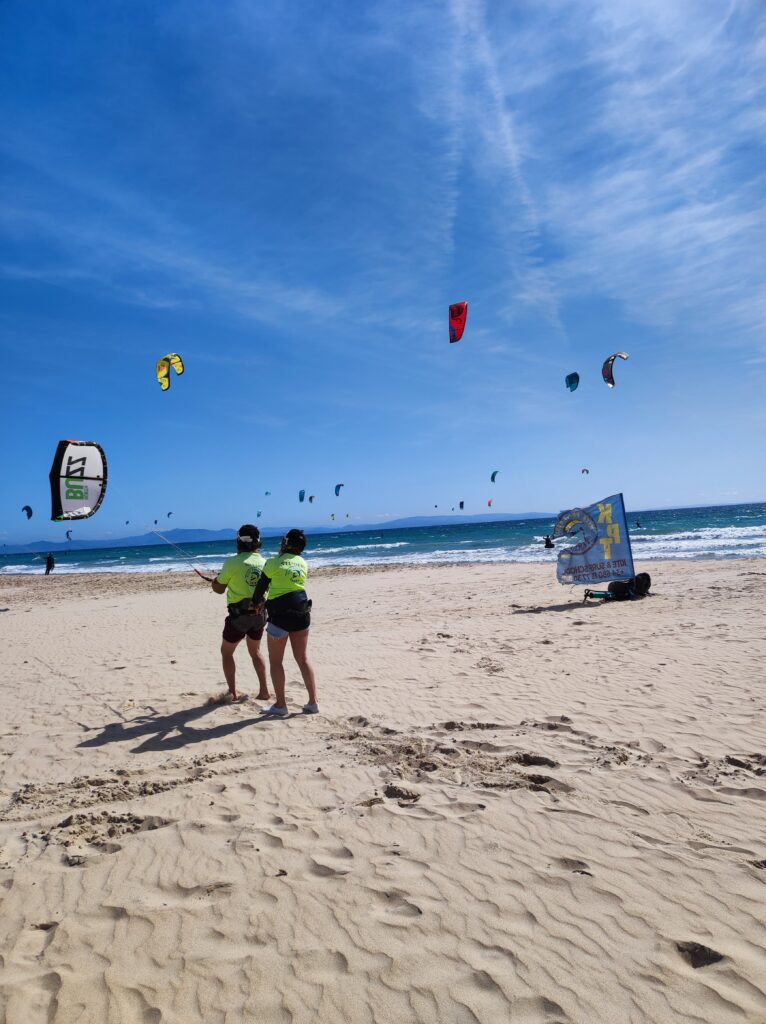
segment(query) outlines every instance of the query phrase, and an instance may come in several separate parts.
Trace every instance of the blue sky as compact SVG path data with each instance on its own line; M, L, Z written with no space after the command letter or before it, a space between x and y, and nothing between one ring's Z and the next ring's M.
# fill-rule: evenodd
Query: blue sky
M111 0L107 4L1 1L0 330L5 480L0 511L0 533L7 542L62 537L65 526L49 523L48 469L59 438L100 441L111 470L107 497L97 517L74 525L81 539L134 533L173 509L175 526L233 527L262 509L263 523L328 524L331 511L359 522L448 509L463 498L467 510L550 511L622 490L632 508L764 499L766 361L766 8L757 0L653 0L366 2ZM188 371L163 395L154 378L154 362L167 351L180 351ZM448 344L447 305L466 298L471 306L463 342ZM611 392L599 379L602 359L619 348L630 353ZM565 391L563 377L575 369L582 377L577 393ZM300 486L318 497L311 508L296 501ZM28 502L36 511L31 523L19 511Z

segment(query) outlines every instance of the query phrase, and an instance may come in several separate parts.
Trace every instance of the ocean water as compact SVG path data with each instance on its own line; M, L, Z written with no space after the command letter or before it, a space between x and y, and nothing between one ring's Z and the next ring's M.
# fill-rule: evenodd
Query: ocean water
M473 524L348 532L310 537L306 555L312 567L380 565L384 564L419 565L446 563L541 563L554 561L557 553L543 548L543 536L553 528L553 519L533 519ZM766 503L755 504L633 512L628 513L635 563L659 559L766 558ZM55 553L57 573L190 571L189 565L175 549L165 544ZM197 567L212 573L234 549L233 541L184 544ZM0 574L43 572L43 558L24 554L0 558ZM263 552L267 557L277 551L278 539L265 539Z

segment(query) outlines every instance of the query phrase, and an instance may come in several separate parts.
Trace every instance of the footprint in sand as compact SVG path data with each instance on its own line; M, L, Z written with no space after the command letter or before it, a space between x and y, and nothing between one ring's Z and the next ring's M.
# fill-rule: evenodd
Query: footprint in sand
M442 811L446 816L463 818L469 815L486 809L486 804L478 802L474 803L466 801L456 800L449 804L440 805L438 809Z
M592 877L592 873L589 869L589 864L582 860L574 858L557 858L552 862L565 870L578 874Z
M34 961L39 959L53 939L58 922L43 922L38 924L33 924L29 931L23 931L20 935L13 950L14 956Z
M422 915L422 910L415 904L411 902L395 889L389 892L374 892L373 895L376 899L378 906L376 917L386 923L402 925L406 924L408 920Z
M321 878L342 877L346 875L350 872L350 867L341 867L326 863L314 857L310 857L308 870L314 875Z

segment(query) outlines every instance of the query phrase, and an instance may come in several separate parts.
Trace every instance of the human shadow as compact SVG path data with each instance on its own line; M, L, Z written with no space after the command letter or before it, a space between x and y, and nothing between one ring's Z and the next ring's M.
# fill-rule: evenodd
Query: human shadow
M206 704L201 706L163 715L156 712L140 716L125 723L113 722L105 725L100 733L78 744L80 748L97 747L112 743L123 743L146 737L141 743L129 749L132 754L153 751L171 751L202 742L219 739L249 726L275 721L272 717L263 715L226 722L207 728L196 727L194 723L218 709L220 705ZM293 713L280 721L300 716Z

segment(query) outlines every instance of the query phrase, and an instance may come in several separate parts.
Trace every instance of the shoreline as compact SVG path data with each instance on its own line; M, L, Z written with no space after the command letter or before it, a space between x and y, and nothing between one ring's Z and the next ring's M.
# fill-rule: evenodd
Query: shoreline
M135 572L96 571L53 574L46 577L42 572L28 573L0 574L0 597L4 590L11 592L28 589L34 591L41 587L40 594L55 598L92 596L96 593L148 593L167 590L206 590L210 586L191 571ZM372 576L393 573L415 573L507 570L548 576L564 592L576 586L558 584L555 575L555 558L550 563L467 561L412 564L391 563L318 567L312 570L309 557L310 581L349 576ZM719 558L635 560L636 570L659 573L671 567L682 572L698 570L702 567L726 566L741 567L765 562L761 555L737 558Z

